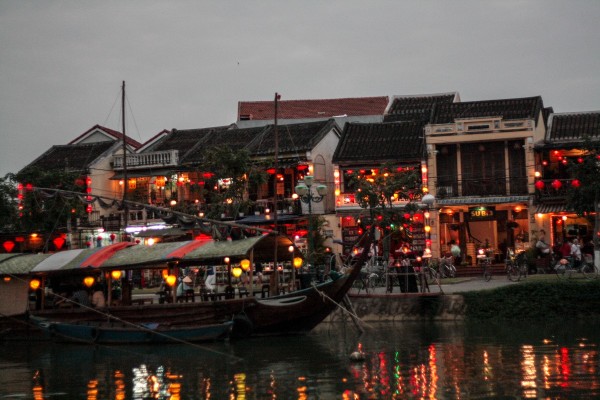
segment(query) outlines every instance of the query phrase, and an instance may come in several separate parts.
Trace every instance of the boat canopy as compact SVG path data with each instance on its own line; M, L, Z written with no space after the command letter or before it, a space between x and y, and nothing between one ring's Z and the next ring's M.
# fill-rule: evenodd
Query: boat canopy
M216 241L212 239L157 243L151 246L136 244L129 242L122 242L103 247L62 251L52 254L0 254L0 275L15 275L19 274L64 272L90 268L113 269L124 269L158 267L168 262L177 262L181 265L191 265L217 263L223 263L224 258L229 257L234 262L250 257L251 253L255 261L273 261L276 246L281 259L290 259L288 248L294 243L288 237L282 236L262 235L238 240ZM297 250L295 254L301 253Z

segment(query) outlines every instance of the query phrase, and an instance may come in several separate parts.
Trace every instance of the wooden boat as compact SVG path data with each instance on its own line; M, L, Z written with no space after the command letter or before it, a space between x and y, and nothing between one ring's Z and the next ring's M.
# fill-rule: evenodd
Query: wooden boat
M181 303L173 302L162 304L113 304L98 310L87 307L57 308L42 307L28 312L34 317L45 319L49 326L74 331L77 326L81 334L88 340L98 335L98 340L104 340L105 333L98 334L101 323L108 322L115 326L122 322L139 326L156 323L172 330L182 330L219 325L232 321L232 337L241 338L251 336L301 334L308 332L325 319L331 312L337 308L359 274L360 267L352 267L343 273L333 271L325 281L305 288L274 296L262 298L252 296L223 299L208 297L204 299L197 295L194 302ZM70 250L45 257L30 270L30 277L37 277L44 281L48 279L75 276L81 278L88 274L106 275L117 266L121 269L152 268L165 268L165 263L177 261L181 265L201 265L215 259L221 260L224 254L230 255L233 259L271 257L274 246L287 250L290 243L290 238L262 235L255 237L234 241L198 243L194 241L174 243L160 243L151 247L119 243L99 249ZM24 255L13 259L29 265L28 256ZM363 255L355 258L354 266L364 264Z
M72 323L64 322L59 322L37 317L29 317L34 323L53 339L75 342L102 344L144 344L148 343L201 342L213 341L228 338L234 322L230 321L219 324L204 324L196 326L189 326L173 327L159 323L146 323L138 325L127 323L117 323L109 321L97 321Z

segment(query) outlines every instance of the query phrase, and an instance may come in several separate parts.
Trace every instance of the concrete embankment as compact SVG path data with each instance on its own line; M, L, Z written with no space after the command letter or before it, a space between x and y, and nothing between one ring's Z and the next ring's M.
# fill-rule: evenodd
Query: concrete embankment
M374 293L357 292L354 288L347 295L351 305L351 312L362 321L369 322L422 321L457 321L474 318L479 319L495 318L506 319L539 318L563 318L567 316L577 318L600 317L600 280L582 277L562 279L555 275L529 276L519 282L511 282L504 276L495 276L489 283L479 277L453 279L438 285L430 286L425 293L400 293L396 286L393 293L386 293L385 288L377 288ZM350 312L340 310L335 312L329 317L328 321L349 320Z

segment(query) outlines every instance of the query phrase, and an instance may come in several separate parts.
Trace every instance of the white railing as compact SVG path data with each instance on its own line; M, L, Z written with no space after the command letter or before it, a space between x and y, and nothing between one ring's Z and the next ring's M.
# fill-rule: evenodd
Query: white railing
M167 151L161 151L127 155L127 169L135 169L160 166L178 166L178 150L169 150ZM113 157L113 170L123 170L123 155L117 155Z
M495 120L478 120L466 121L462 120L447 124L429 125L426 128L426 134L430 136L460 135L464 134L481 133L490 133L518 131L533 131L532 120L514 120L506 121L493 119Z

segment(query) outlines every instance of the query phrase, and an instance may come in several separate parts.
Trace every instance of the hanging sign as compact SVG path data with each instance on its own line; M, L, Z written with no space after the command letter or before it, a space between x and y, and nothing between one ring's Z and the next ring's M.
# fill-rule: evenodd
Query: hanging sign
M496 213L495 207L485 206L480 206L478 207L469 207L468 212L469 218L471 221L480 220L488 220L495 219Z

